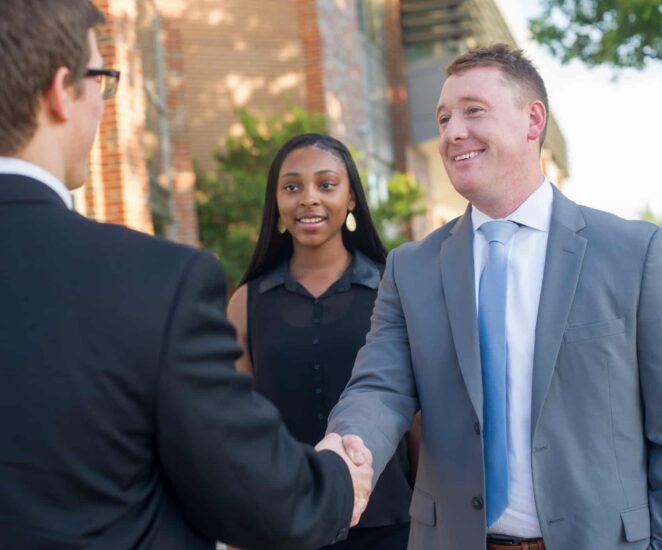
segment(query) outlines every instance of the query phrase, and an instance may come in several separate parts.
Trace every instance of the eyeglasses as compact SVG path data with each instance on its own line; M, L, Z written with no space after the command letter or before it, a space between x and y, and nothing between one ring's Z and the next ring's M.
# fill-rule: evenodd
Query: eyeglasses
M85 77L94 78L96 79L104 100L112 99L115 95L117 90L120 77L120 72L112 69L87 69L85 73Z

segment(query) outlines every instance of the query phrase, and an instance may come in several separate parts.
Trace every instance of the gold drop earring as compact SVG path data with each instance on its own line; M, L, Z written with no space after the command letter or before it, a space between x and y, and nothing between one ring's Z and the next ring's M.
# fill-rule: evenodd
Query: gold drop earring
M279 216L278 221L277 230L280 235L285 234L286 230L286 228L281 218Z
M357 228L357 224L355 216L353 214L352 210L349 210L346 218L345 225L348 231L351 232L355 232Z

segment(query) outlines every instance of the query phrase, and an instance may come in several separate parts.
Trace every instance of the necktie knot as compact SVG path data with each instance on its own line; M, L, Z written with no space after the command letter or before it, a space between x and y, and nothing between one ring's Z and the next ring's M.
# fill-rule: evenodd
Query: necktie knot
M498 242L505 245L509 240L517 229L518 225L514 222L506 220L500 220L496 221L492 221L481 224L480 229L489 243L494 242Z

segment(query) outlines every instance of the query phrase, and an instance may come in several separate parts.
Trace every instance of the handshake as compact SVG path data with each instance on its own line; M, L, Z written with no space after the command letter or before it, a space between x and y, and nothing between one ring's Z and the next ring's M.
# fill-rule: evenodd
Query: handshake
M372 463L372 455L370 451L365 445L360 437L353 435L341 436L335 433L328 433L315 447L316 451L331 450L338 454L346 463L352 479L354 494L354 505L350 527L354 527L359 521L362 514L366 508L371 491L373 474Z

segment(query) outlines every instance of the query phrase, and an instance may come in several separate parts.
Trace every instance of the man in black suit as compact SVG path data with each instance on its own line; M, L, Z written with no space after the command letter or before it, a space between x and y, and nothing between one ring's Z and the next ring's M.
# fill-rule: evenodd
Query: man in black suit
M312 548L333 542L361 512L372 480L369 455L358 469L344 458L339 438L318 453L292 440L270 403L251 392L249 379L235 372L233 364L240 351L223 313L225 289L221 269L211 255L111 225L94 223L71 211L70 190L82 185L86 175L86 162L103 110L103 97L112 97L119 75L103 68L93 29L104 17L88 0L1 0L0 11L0 355L0 548L55 550L83 549L210 549L216 539L251 548Z

